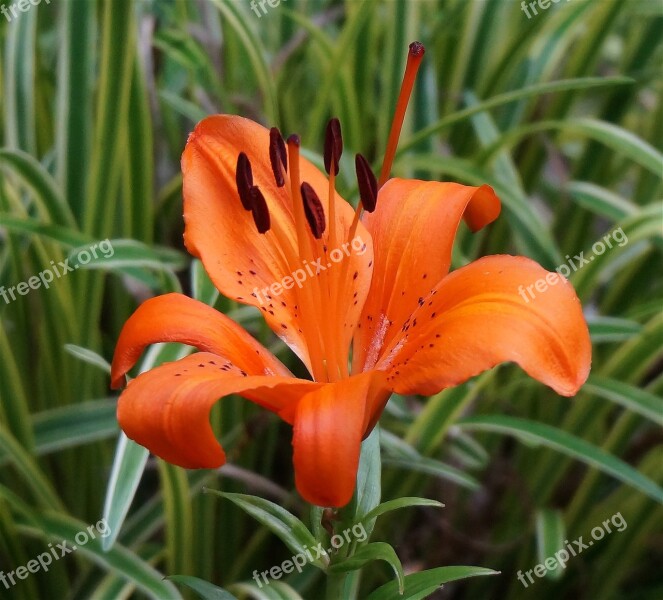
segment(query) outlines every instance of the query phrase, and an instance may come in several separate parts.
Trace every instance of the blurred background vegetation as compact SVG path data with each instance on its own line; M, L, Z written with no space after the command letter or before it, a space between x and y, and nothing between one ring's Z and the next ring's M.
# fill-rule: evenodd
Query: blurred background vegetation
M445 508L410 508L379 520L372 539L393 543L407 573L444 565L478 565L501 571L501 575L450 584L432 598L651 599L663 597L663 514L659 484L663 478L663 322L661 142L663 138L662 65L663 4L656 0L562 0L528 18L517 0L285 0L257 15L246 0L44 0L11 18L0 17L0 285L10 288L69 256L73 265L79 250L109 237L116 251L12 302L0 302L0 570L9 571L105 517L113 532L0 593L1 599L172 597L182 592L161 576L188 573L227 587L240 598L320 598L321 573L312 567L266 590L250 588L252 571L268 569L292 555L279 540L229 501L201 494L201 486L259 495L279 502L308 522L307 510L293 491L289 427L241 399L227 399L213 412L231 464L217 472L187 472L155 460L119 436L107 369L121 325L142 299L179 289L213 305L240 322L293 367L293 360L252 310L217 296L200 265L183 251L180 158L189 131L207 113L237 113L300 135L311 159L319 162L326 119L340 117L346 149L339 186L355 201L351 155L360 151L380 165L410 40L420 39L428 48L404 129L394 174L493 185L505 205L500 220L480 234L459 233L454 256L455 267L486 253L524 254L553 269L620 227L629 243L609 249L571 276L586 311L594 345L592 377L576 399L561 398L508 365L431 398L393 397L382 420L383 499L420 495L444 502ZM517 570L527 570L619 511L628 524L526 589L516 579ZM356 581L361 599L391 578L388 566L373 562ZM141 363L142 370L190 351L179 346L153 346Z

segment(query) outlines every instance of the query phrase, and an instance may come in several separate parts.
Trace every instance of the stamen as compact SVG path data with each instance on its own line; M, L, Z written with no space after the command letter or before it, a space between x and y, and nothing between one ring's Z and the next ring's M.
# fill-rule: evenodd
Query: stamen
M236 183L240 199L245 210L252 210L253 203L252 200L251 190L253 186L253 180L251 164L247 156L243 151L238 156L236 170Z
M355 164L361 203L365 211L370 213L375 210L377 201L378 189L376 178L366 158L362 154L357 154L355 158Z
M341 131L340 123L337 118L333 118L327 123L324 148L324 162L326 173L331 174L332 167L334 170L334 175L338 175L339 171L339 164L343 149L343 145Z
M285 180L283 171L287 171L287 153L284 141L278 128L274 127L270 129L269 156L275 180L278 187L283 187L285 184Z
M301 183L301 191L303 202L305 215L314 237L317 239L321 238L326 226L323 206L318 196L313 188L306 182Z
M347 361L347 354L338 342L337 325L341 319L338 299L339 277L338 271L328 270L323 273L322 284L325 288L320 292L329 318L323 320L325 337L329 342L325 347L329 357L327 372L330 380L334 381L348 376ZM343 149L341 126L338 118L333 118L328 122L326 131L324 152L325 168L329 176L328 189L329 229L327 244L323 244L322 248L325 256L325 262L329 264L327 253L329 248L333 250L338 247L337 216L336 205L335 178L339 171L339 164Z
M301 320L311 360L311 364L315 381L329 380L325 361L324 342L322 330L317 321L314 307L321 306L321 302L318 278L314 276L310 282L298 289L297 293L300 297ZM288 137L287 143L288 149L288 160L291 169L290 176L291 197L293 205L297 241L300 260L305 259L309 264L313 263L312 241L306 230L306 220L300 175L299 155L300 139L298 135L293 134Z
M415 81L416 75L425 52L424 45L416 41L410 44L406 68L404 75L388 140L387 147L379 179L379 188L381 188L389 177L396 151L407 107Z
M252 206L252 212L255 223L259 233L263 234L269 231L271 225L270 216L266 201L263 194L257 186L253 186L250 191Z

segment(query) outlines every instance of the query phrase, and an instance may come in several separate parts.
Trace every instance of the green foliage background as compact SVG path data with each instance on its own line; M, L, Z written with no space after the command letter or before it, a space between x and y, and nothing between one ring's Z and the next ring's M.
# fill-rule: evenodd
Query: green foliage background
M94 542L7 590L0 584L0 598L172 598L185 593L161 575L190 574L229 588L238 598L320 598L322 574L313 567L263 591L250 587L252 571L270 568L292 555L272 534L231 502L200 493L202 486L269 497L310 520L293 488L289 428L244 401L229 398L214 413L232 465L218 473L187 472L147 458L142 450L119 439L106 367L122 324L141 300L153 294L182 290L230 314L287 361L291 359L252 310L216 296L200 265L183 252L179 157L193 124L209 113L238 113L301 135L312 157L319 162L325 121L334 114L342 121L346 149L339 182L347 198L356 199L351 156L360 151L380 165L410 40L421 39L427 50L394 169L396 175L492 184L505 203L500 221L478 235L460 232L453 257L456 267L485 253L527 254L551 270L621 226L628 239L570 276L586 309L595 348L591 380L574 400L561 398L508 365L429 399L394 397L381 422L383 500L420 495L445 502L446 508L413 507L379 519L373 538L393 544L407 572L447 565L477 565L501 571L501 575L450 584L430 598L523 598L652 599L663 597L661 481L663 477L663 323L661 142L663 138L662 59L663 4L655 0L577 0L556 2L529 20L516 1L492 0L284 0L258 18L246 0L45 0L10 21L0 16L0 285L10 287L105 237L114 241L115 253L0 308L0 570L10 571L106 515L114 533ZM628 524L526 590L515 578L569 541L584 535L619 511ZM361 599L392 577L388 564L372 562L351 583ZM188 349L161 345L146 353L141 369L181 355Z

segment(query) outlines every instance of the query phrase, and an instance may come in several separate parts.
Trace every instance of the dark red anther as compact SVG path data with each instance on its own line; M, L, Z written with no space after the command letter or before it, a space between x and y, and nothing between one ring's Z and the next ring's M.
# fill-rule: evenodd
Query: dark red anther
M418 41L413 41L409 46L409 54L414 57L418 58L423 56L425 52L425 48L423 44Z
M257 186L253 186L250 192L252 204L252 212L255 223L259 233L262 234L266 233L270 229L271 223L270 216L266 201L263 194Z
M313 234L316 239L320 239L324 231L326 226L324 210L321 201L310 184L304 181L301 185L301 190L306 218Z
M252 210L252 203L251 190L253 186L253 180L252 171L249 159L245 153L241 152L238 156L236 170L236 183L240 199L245 210Z
M285 143L278 128L274 127L270 129L269 156L275 180L278 187L283 187L285 183L285 180L283 172L287 170L287 153Z
M367 160L361 154L357 154L355 158L355 164L359 190L361 203L365 211L369 212L373 212L376 208L378 189L376 178Z
M325 137L324 152L324 163L326 172L330 174L332 163L334 166L334 174L338 176L340 159L343 151L343 145L340 122L337 118L332 118L327 125Z

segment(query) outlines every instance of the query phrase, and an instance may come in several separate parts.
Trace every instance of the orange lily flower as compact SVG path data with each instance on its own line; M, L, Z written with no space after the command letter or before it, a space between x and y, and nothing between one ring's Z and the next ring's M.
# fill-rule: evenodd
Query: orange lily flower
M411 87L423 50L413 44L379 185L361 156L356 161L361 201L356 211L334 191L342 147L339 123L333 119L327 129L325 164L329 178L299 155L299 139L291 135L286 146L278 131L237 116L217 115L202 120L190 135L182 159L186 249L201 260L215 286L225 296L260 309L269 327L302 359L313 379L298 379L258 341L224 314L181 294L168 294L145 301L128 320L120 334L112 366L112 387L119 388L147 345L159 342L179 342L196 347L199 352L137 376L120 395L117 418L125 434L160 457L183 468L217 468L226 460L209 422L210 407L222 397L235 393L273 412L292 425L296 487L307 501L322 506L343 507L353 496L362 440L374 428L391 393L432 395L506 361L516 362L531 376L565 396L574 395L587 377L592 354L587 327L574 289L563 279L530 301L518 293L519 287L552 275L530 259L512 256L487 256L449 274L453 240L462 218L474 232L498 218L500 202L490 187L387 178Z

